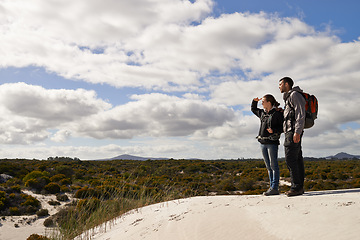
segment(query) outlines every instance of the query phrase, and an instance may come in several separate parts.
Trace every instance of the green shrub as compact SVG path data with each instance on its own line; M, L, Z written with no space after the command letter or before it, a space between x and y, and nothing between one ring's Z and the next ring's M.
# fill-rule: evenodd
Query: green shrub
M6 197L6 193L4 191L0 191L0 210L1 210L5 207Z
M61 205L61 203L57 201L51 200L47 202L49 203L47 204L54 206Z
M10 187L12 193L21 193L21 189L20 185L15 185Z
M265 191L267 190L265 189L257 189L253 190L250 190L243 193L243 194L248 195L257 195L261 194Z
M40 209L40 210L36 212L36 214L38 217L42 217L50 215L49 214L49 213L47 209Z
M62 202L69 201L69 199L67 195L65 194L58 194L57 193L56 198L58 201L64 201Z
M55 168L57 169L55 170L59 173L57 174L64 174L65 176L69 178L74 174L74 169L73 171L72 167L68 166L59 166Z
M222 183L221 190L228 191L235 191L236 189L233 182L230 180L226 180Z
M94 189L92 188L85 187L80 189L75 193L75 198L83 198L81 199L85 198L98 197L100 196L100 193Z
M22 215L31 214L36 214L36 213L38 209L38 207L32 206L28 205L30 206L25 206L23 211L22 209Z
M37 179L30 179L25 182L25 186L33 189L40 190L42 189L42 185L40 183Z
M49 238L41 235L35 234L33 234L29 236L26 240L50 240Z
M71 184L71 180L68 178L63 178L65 179L61 179L59 182L60 185L70 185Z
M62 185L60 190L62 191L60 192L70 192L71 191L69 187Z
M4 201L6 196L6 192L2 191L0 191L0 200Z
M41 177L41 178L34 179L30 179L25 182L25 186L37 191L38 192L40 192L44 187L45 186L50 182L49 178L45 177Z
M45 227L54 227L57 225L53 222L55 221L51 218L47 218L47 220L46 218L43 224Z
M66 178L65 174L58 174L53 176L49 179L53 182L58 182L63 179Z
M249 178L250 179L246 178L245 179L241 179L238 185L238 189L242 191L247 191L256 189L254 187L255 181L253 179Z
M44 189L48 192L52 194L55 194L60 192L60 185L56 183L52 182L51 182L45 186L44 185Z
M353 188L360 188L360 178L356 180L355 178L352 182L353 184Z
M49 173L45 171L41 171L43 172L36 170L33 171L29 173L23 178L23 182L26 182L31 179L36 179L44 177L48 177L49 175Z
M11 215L20 215L20 211L18 207L10 207L9 210Z
M37 199L29 195L23 194L21 194L22 198L25 199L25 202L21 203L21 206L27 206L40 207L41 204L40 203Z

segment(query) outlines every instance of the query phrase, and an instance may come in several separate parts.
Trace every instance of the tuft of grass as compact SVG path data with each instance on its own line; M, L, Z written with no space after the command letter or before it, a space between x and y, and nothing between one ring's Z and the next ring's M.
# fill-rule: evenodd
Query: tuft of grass
M55 215L55 221L57 225L50 234L52 239L60 240L74 239L75 237L80 240L86 240L91 239L92 232L95 227L101 228L105 230L114 223L116 218L129 211L135 209L152 204L176 199L185 197L183 194L170 185L158 191L152 191L144 185L139 187L136 192L128 190L124 184L121 188L111 188L111 191L106 191L106 194L93 196L89 195L82 199L75 202L66 208L59 211L59 213Z

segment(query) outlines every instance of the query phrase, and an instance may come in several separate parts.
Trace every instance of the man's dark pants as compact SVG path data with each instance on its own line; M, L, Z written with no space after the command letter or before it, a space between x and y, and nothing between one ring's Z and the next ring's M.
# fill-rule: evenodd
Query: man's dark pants
M302 153L301 140L301 138L299 143L294 143L293 140L293 132L289 132L285 133L285 140L284 144L285 152L285 160L288 168L290 172L291 180L291 189L297 191L303 189L304 183L304 178L305 174L304 169L304 163ZM301 137L302 139L302 135L301 133Z

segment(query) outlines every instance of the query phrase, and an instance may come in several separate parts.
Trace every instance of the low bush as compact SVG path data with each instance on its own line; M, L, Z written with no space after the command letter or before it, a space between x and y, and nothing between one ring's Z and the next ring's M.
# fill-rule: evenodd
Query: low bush
M56 197L57 200L60 201L64 202L69 201L69 199L67 195L65 194L57 194Z
M55 227L56 225L51 217L46 219L45 220L43 224L45 227Z
M49 179L53 182L58 182L63 179L67 177L63 174L58 174L53 176Z
M9 210L11 215L16 215L14 216L19 215L20 215L20 211L18 207L10 207Z
M21 203L21 206L27 206L40 207L41 203L35 198L29 195L25 194L21 194L21 196L24 200L25 198L25 202Z
M49 216L49 213L47 209L41 209L37 211L36 214L38 217L42 217Z
M29 236L26 240L50 240L50 238L40 235L36 234L33 234Z
M57 183L51 182L45 186L44 187L44 188L47 192L51 194L55 194L60 192L60 185Z
M48 202L49 205L56 206L61 205L61 203L57 201L51 200L49 201Z

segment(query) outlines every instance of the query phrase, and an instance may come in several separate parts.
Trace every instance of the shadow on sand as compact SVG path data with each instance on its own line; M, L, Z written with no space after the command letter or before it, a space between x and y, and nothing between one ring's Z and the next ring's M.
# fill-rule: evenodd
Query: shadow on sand
M349 189L333 190L317 191L309 192L305 192L303 196L313 196L330 195L340 194L351 193L358 193L360 192L360 188L356 188L358 189Z

